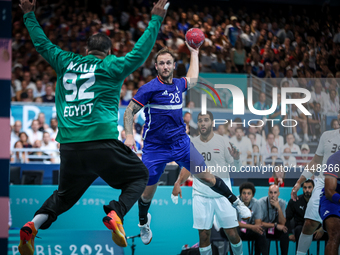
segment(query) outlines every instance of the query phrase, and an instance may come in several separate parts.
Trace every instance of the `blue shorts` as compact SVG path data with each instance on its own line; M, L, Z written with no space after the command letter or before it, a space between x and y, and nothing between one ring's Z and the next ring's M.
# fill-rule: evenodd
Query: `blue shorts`
M191 142L189 136L179 140L172 144L166 145L158 144L146 143L143 149L142 161L149 170L149 177L148 186L156 184L159 180L164 171L166 164L170 162L175 161L180 167L184 167L192 173L194 174L202 171L202 169L205 170L205 164L203 156L200 154Z
M327 218L331 216L333 216L340 217L340 205L336 204L332 202L326 198L325 194L323 194L320 199L319 213L322 220L323 221Z

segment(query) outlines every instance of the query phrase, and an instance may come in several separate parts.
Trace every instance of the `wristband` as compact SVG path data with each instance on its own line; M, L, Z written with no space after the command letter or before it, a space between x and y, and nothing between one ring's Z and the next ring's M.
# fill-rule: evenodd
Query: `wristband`
M302 174L302 176L304 176L307 180L311 178L313 175L313 173L309 171L305 170L307 169L305 168Z
M340 201L340 194L339 193L335 193L332 197L332 201L337 204L340 204L339 199Z

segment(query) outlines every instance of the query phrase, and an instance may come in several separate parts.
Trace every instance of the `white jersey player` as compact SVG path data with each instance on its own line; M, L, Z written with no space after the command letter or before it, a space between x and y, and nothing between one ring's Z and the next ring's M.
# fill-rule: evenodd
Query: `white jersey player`
M311 244L315 230L317 229L322 221L319 214L319 206L320 196L324 187L324 178L323 171L326 167L326 163L329 157L337 151L340 150L340 129L323 132L321 137L315 155L309 164L308 163L300 177L292 190L291 194L291 198L295 201L297 198L297 193L302 184L305 180L309 179L314 175L315 188L313 190L312 195L308 203L305 214L305 221L300 237L297 250L297 255L305 255L307 252ZM340 123L340 111L338 117L339 125ZM323 231L322 229L317 231Z
M210 242L210 235L214 220L214 215L216 220L216 225L220 228L222 227L230 242L234 254L239 255L243 254L242 249L242 241L239 236L237 230L238 225L237 213L230 202L226 198L215 192L206 188L206 186L194 177L193 186L193 208L194 228L199 230L200 244L200 254L212 254ZM224 181L231 190L231 184L229 176L229 172L232 166L238 170L241 166L239 155L239 151L229 143L229 139L214 133L212 128L213 118L212 113L208 111L206 115L198 114L198 129L201 135L193 139L192 142L197 150L201 153L209 170ZM188 176L184 176L187 171L182 170L180 175L176 183L182 183L186 180ZM175 192L176 186L175 183L173 194L177 195L179 191Z

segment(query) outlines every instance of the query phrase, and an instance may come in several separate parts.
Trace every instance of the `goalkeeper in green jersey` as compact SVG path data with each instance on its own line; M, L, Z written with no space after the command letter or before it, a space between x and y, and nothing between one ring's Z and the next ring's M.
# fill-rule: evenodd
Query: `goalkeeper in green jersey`
M132 50L123 57L117 57L111 54L111 39L105 35L100 33L91 36L87 42L86 56L64 51L49 41L36 19L33 11L35 7L36 0L20 0L20 6L24 13L24 22L36 49L54 69L57 74L57 82L55 98L58 122L58 132L56 140L60 143L60 155L61 159L58 189L50 196L36 213L32 221L25 224L20 231L20 239L19 250L21 255L34 255L34 240L38 229L48 229L58 216L71 208L81 197L94 180L100 177L113 188L123 190L118 201L112 200L109 204L104 206L104 210L107 215L103 219L104 224L112 231L112 239L119 246L126 247L127 243L122 223L123 218L140 197L146 186L148 179L148 170L134 152L117 139L118 135L117 127L120 92L124 79L141 65L148 57L154 45L162 22L166 14L166 0L159 0L154 6L151 12L152 16L147 28Z

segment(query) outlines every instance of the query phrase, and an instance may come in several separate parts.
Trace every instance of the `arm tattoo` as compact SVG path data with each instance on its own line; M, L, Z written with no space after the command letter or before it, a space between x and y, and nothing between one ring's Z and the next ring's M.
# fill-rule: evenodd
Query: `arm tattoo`
M126 135L133 134L133 118L136 113L143 107L139 105L131 100L124 114L124 125L125 133Z

